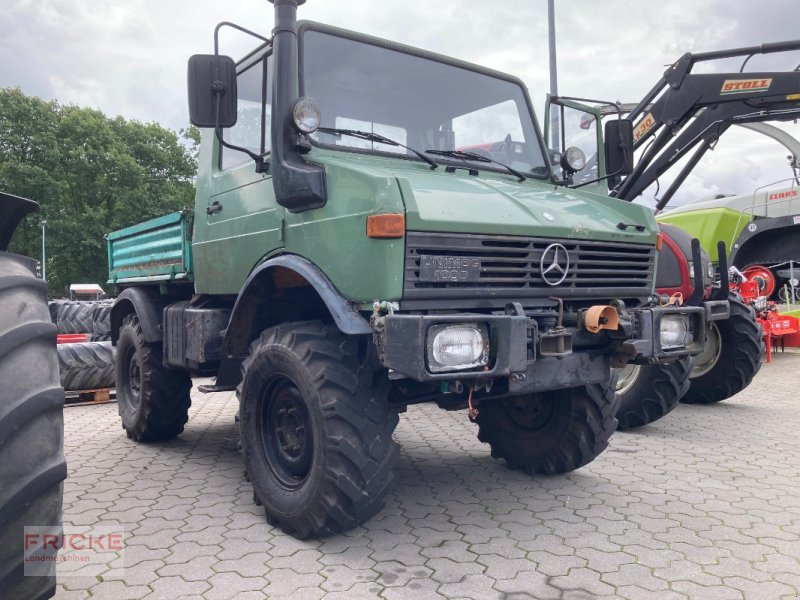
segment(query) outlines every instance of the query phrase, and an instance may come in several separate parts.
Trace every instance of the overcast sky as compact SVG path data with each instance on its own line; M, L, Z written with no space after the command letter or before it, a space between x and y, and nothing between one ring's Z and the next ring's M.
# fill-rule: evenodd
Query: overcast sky
M187 125L185 80L187 57L194 53L212 52L212 30L219 21L230 20L268 35L272 25L272 5L265 0L239 0L232 2L202 0L5 0L0 19L0 87L19 86L27 94L100 109L107 114L160 123L176 130ZM636 102L656 81L666 66L686 51L705 51L800 38L798 0L725 1L721 0L555 0L560 94ZM529 86L540 120L548 81L547 0L402 0L310 0L299 10L300 18L319 21L409 44L515 74ZM790 176L784 147L755 133L730 131L683 186L679 201L717 193L748 193L757 187ZM754 57L746 69L793 69L800 61L800 52L773 57ZM254 45L253 41L226 33L221 50L236 57ZM716 67L722 71L739 71L739 59ZM789 124L782 127L800 139L800 125Z

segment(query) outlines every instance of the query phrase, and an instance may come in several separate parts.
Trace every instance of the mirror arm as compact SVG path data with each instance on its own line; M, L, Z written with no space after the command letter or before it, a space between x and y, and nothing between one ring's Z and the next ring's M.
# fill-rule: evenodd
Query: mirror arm
M214 32L214 54L218 55L219 42L218 38L219 30L223 27L227 26L261 40L268 44L272 44L272 39L261 35L231 22L223 21L216 26Z
M595 183L614 177L618 176L624 169L624 165L615 172L586 182L585 182L572 186L571 189L575 189L591 184ZM627 146L621 144L621 149L627 160Z

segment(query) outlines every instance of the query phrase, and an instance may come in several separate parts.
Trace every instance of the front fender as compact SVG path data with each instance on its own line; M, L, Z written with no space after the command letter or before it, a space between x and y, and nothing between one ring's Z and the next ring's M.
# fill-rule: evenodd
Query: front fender
M223 356L244 356L254 335L253 327L257 311L270 311L270 298L280 284L276 280L275 274L280 270L288 271L303 278L315 291L324 303L338 328L345 334L354 335L372 334L372 330L367 320L362 317L358 310L343 297L339 291L318 267L308 260L298 255L286 254L269 259L255 268L245 282L233 308L229 326L225 334L222 348Z

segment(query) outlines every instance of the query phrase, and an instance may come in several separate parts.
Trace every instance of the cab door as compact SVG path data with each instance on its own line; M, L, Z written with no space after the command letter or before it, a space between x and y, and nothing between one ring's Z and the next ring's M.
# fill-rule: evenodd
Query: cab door
M210 156L213 165L203 187L198 182L198 189L204 189L204 214L196 214L194 252L196 289L198 293L237 294L252 269L262 257L282 246L283 209L276 203L269 167L269 156L271 145L272 57L271 53L252 58L239 66L237 78L238 97L237 122L233 128L223 130L223 139L227 144L240 147L265 158L266 172L257 173L254 159L245 152L213 141L215 151ZM197 210L203 209L202 199L198 197Z

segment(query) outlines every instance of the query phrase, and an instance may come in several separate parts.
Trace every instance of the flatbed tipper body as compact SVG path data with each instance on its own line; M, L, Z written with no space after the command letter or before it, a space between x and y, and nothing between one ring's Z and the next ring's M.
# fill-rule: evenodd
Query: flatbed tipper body
M109 274L109 283L118 284L165 281L193 281L192 246L193 211L187 210L173 213L143 222L107 235Z

